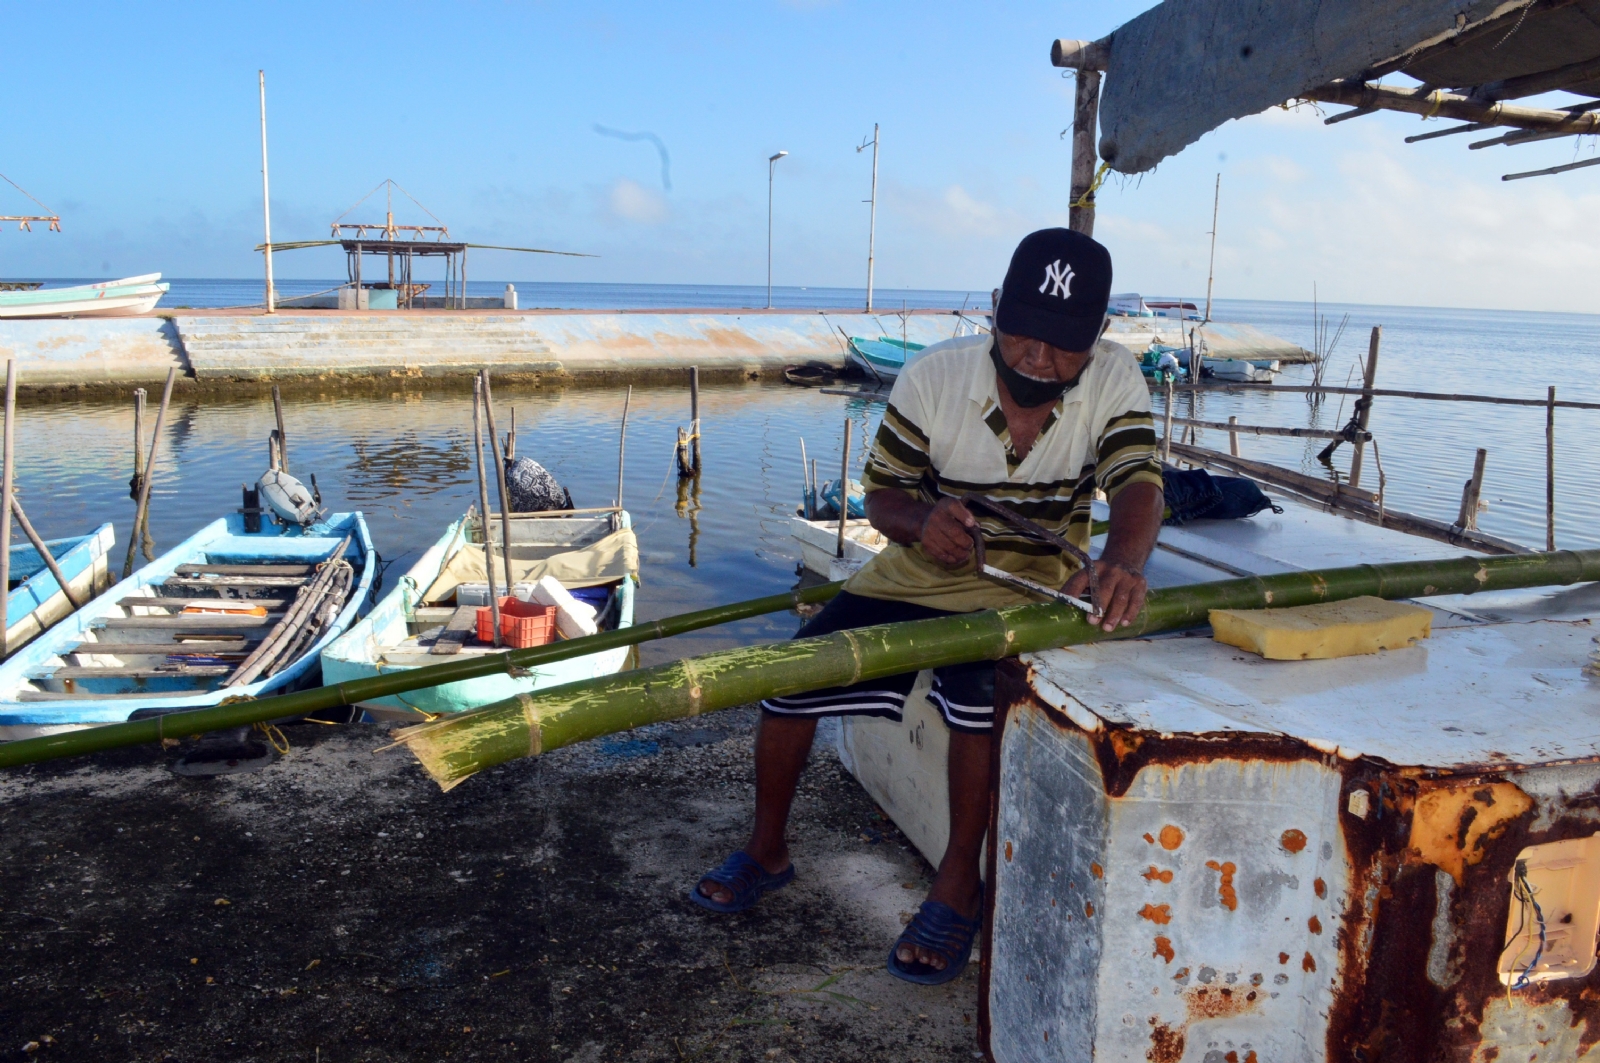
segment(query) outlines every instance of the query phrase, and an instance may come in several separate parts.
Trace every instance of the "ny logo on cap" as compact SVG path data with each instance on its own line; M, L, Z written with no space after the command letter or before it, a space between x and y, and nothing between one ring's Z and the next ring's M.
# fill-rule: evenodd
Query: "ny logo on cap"
M1055 262L1046 266L1045 279L1038 289L1040 293L1046 293L1046 288L1050 289L1049 295L1060 298L1068 298L1070 294L1069 289L1069 283L1075 275L1070 266L1063 268L1061 260L1057 258Z

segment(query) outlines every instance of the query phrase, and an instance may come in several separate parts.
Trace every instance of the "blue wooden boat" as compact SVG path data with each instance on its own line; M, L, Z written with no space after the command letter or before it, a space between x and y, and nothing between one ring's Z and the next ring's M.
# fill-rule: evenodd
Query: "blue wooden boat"
M486 602L481 525L470 511L438 540L368 615L322 652L323 680L329 684L499 651L469 635L475 627L477 607ZM511 519L513 580L521 582L552 574L575 596L595 607L601 630L632 626L638 562L636 544L627 511L607 510L556 515L516 514ZM374 719L417 721L433 715L458 712L538 689L615 673L627 667L633 648L621 647L535 667L518 676L498 674L364 702L360 706ZM502 563L498 549L494 550L496 583L501 585ZM500 540L499 517L490 518L497 547Z
M14 653L72 612L72 603L38 552L31 545L23 544L10 547L10 589L7 603L6 644L9 653ZM66 579L72 592L80 601L88 599L105 589L110 581L107 558L114 541L113 526L108 522L89 535L45 541L45 545Z
M209 707L231 697L255 697L291 689L314 679L322 648L348 628L372 588L377 558L361 513L341 513L303 528L252 519L262 530L247 532L244 513L218 519L126 580L121 581L0 665L0 738L14 739L127 720L135 715Z
M853 336L849 338L850 350L850 362L863 370L869 376L885 380L896 378L904 368L911 356L924 349L925 345L886 337L874 339Z

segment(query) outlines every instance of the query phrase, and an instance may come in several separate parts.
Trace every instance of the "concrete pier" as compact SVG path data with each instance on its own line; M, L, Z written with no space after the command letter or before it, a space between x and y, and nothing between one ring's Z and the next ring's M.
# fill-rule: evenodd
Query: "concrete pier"
M17 359L21 386L32 389L115 389L159 382L175 364L189 385L226 387L242 383L468 376L483 368L525 381L557 385L675 378L688 365L698 365L708 379L761 376L801 362L843 365L848 336L888 336L926 345L988 323L987 316L944 310L867 314L860 310L499 310L338 311L184 311L138 318L0 320L0 357ZM1114 319L1112 336L1140 351L1156 340L1177 343L1176 326L1168 338L1145 321ZM1244 326L1226 326L1242 332L1243 357L1290 357L1300 349ZM1225 356L1212 339L1213 357Z

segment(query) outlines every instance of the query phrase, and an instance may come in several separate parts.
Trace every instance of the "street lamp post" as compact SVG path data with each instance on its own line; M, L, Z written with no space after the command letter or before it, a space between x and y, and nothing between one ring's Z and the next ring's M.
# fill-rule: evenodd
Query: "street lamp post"
M866 311L872 312L875 232L876 192L878 169L879 127L876 122L870 143L866 141L856 149L859 154L870 144L873 154L869 225L869 250L867 280Z
M767 309L773 309L772 294L772 233L773 211L773 178L776 162L789 153L785 150L781 150L769 157L769 196L768 229L767 280Z

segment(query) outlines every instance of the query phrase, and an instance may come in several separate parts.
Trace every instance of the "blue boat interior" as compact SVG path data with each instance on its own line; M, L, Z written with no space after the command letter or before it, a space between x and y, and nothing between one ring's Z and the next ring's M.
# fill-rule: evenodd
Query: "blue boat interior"
M29 544L11 546L8 589L15 589L37 574L46 571L44 560L38 551ZM46 541L45 545L59 565L63 557L79 545L89 540L93 536L80 536Z
M25 702L184 697L228 687L244 688L294 668L333 627L360 586L367 563L360 522L315 526L305 534L280 532L246 533L230 517L225 531L197 549L168 555L90 604L73 632L37 645L42 652L24 674L24 684L13 699Z

